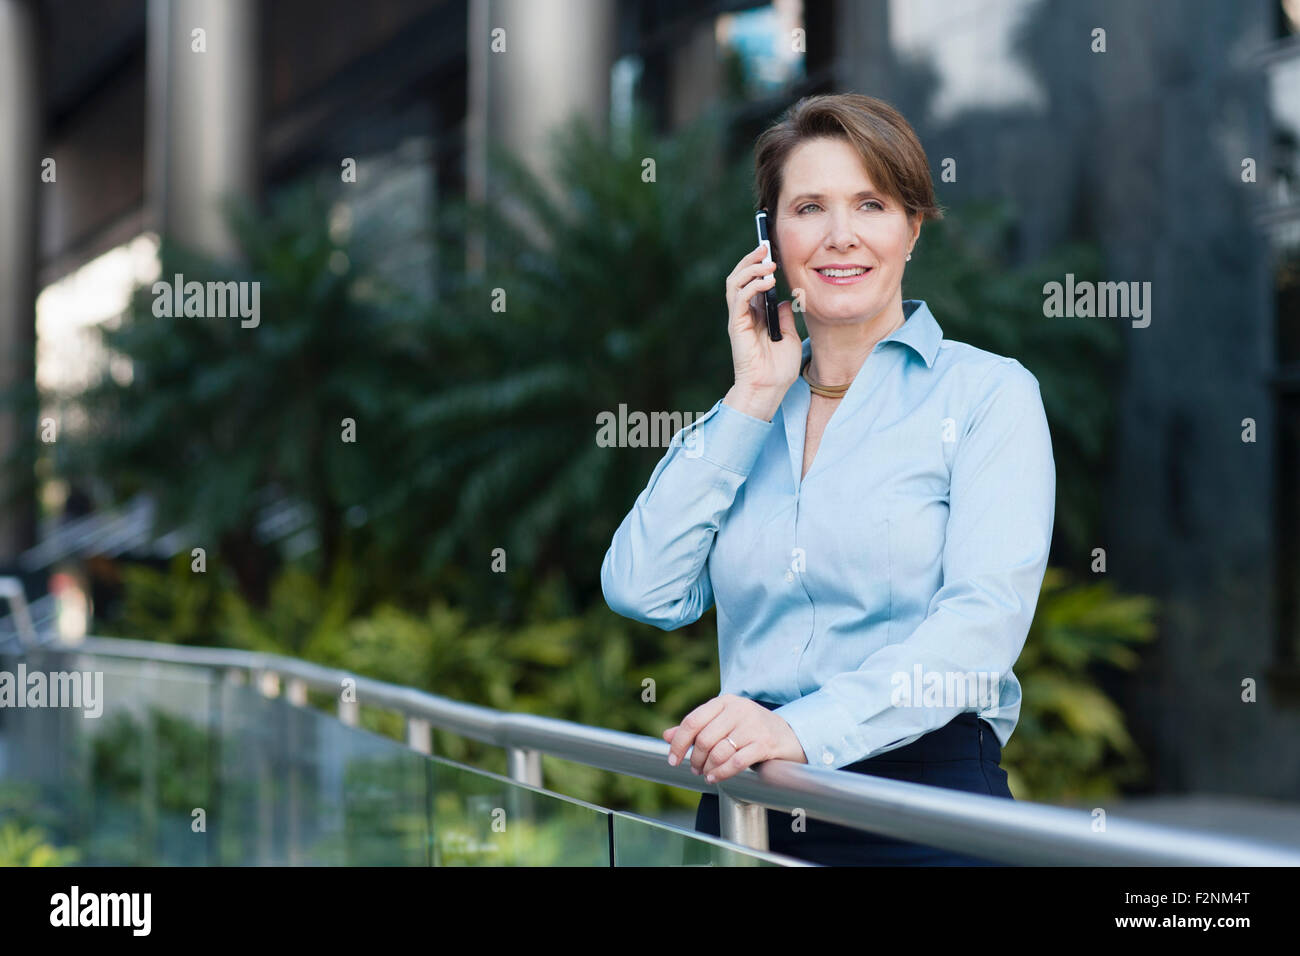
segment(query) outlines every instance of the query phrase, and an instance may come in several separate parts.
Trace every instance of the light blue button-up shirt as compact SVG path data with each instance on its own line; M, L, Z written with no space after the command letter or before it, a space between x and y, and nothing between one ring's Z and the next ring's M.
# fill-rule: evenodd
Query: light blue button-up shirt
M770 423L743 413L721 402L677 434L614 536L600 569L604 599L619 614L669 630L694 622L716 603L722 692L772 702L795 733L810 764L835 769L908 744L967 710L980 714L1005 746L1018 720L1023 694L1012 669L1030 628L1048 558L1055 508L1055 465L1037 378L1016 360L946 339L924 301L905 300L905 324L876 344L829 420L807 476L801 477L810 388L801 377L792 384Z

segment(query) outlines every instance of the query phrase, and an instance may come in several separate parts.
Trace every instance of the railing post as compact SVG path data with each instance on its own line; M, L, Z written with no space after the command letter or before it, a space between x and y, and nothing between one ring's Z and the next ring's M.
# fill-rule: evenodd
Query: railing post
M428 720L412 716L407 719L407 735L408 745L417 752L428 755L432 755L432 744L431 725Z
M289 765L287 775L287 822L286 855L289 866L299 866L303 863L300 851L302 824L301 787L301 753L303 741L301 741L300 722L307 718L297 710L286 710L283 715L286 722L285 728L287 740L287 758Z
M251 756L251 771L257 784L257 825L254 849L258 865L267 866L272 864L270 853L273 808L270 801L269 784L273 777L270 768L270 759L263 744L259 740ZM268 686L265 680L266 671L256 667L227 667L224 673L225 683L234 686L249 686L264 695ZM247 860L242 845L238 863L245 864ZM248 834L243 834L242 844L246 846ZM223 736L228 728L222 727ZM278 675L276 681L278 693Z
M522 783L541 788L543 784L541 753L532 749L510 746L507 750L507 758L508 774L510 778Z
M270 670L256 671L256 685L263 696L269 698L279 697L280 692L280 676L277 672Z
M308 686L305 680L298 678L289 678L286 683L286 698L292 705L300 707L306 707L308 702Z
M286 851L289 866L303 866L302 845L302 766L300 751L303 724L309 719L306 715L290 710L285 713L287 735L289 740L288 753L289 766L288 777L288 830ZM284 698L293 708L306 708L308 704L308 686L306 680L290 676L284 680Z
M348 726L357 726L359 722L359 703L354 700L350 701L340 697L338 705L338 717L341 722Z
M138 865L152 866L160 862L158 858L159 802L160 797L159 774L160 764L158 727L156 721L157 711L147 705L143 710L140 741L141 781L140 791L142 815L142 832L139 842L140 855ZM141 664L140 675L143 680L155 685L162 680L156 662L146 661ZM145 690L144 694L146 702L152 698L151 690Z
M520 783L539 788L543 787L543 777L540 751L516 746L506 746L508 777ZM520 787L511 787L506 795L507 821L525 822L531 826L535 826L538 820L537 809L533 793Z
M766 808L762 805L739 801L719 791L720 836L724 839L760 851L767 851L769 846Z

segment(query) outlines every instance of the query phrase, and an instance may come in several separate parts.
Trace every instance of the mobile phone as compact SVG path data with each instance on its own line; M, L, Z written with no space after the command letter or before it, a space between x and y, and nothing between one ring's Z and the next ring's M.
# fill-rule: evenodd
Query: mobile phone
M778 299L774 282L772 287L766 290L764 296L766 307L767 324L772 341L780 341L782 337L779 314ZM765 247L766 251L764 262L768 263L772 262L766 209L757 211L755 219L759 243Z

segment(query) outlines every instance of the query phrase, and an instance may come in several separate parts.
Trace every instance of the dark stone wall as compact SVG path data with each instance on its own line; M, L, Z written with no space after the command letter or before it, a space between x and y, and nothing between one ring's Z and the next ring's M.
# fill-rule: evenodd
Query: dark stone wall
M1152 594L1163 602L1159 642L1144 652L1141 670L1122 679L1117 690L1160 788L1283 798L1300 796L1300 710L1274 679L1279 639L1274 609L1277 536L1296 532L1280 527L1277 495L1295 495L1297 489L1276 489L1277 423L1270 383L1276 361L1270 236L1257 214L1266 197L1271 124L1267 76L1256 55L1273 40L1274 4L1264 1L1179 3L1177 8L1112 0L1087 4L1045 0L992 6L1026 8L1015 45L1017 60L1032 73L1047 106L974 108L937 120L928 108L940 79L924 62L904 64L892 85L896 103L916 125L935 169L943 156L958 158L958 182L944 185L945 198L1009 197L1022 210L1021 253L1030 259L1069 238L1089 238L1101 245L1105 280L1152 282L1151 325L1135 329L1127 318L1043 319L1121 323L1126 350L1116 443L1105 486L1104 547L1112 580L1123 590ZM1241 159L1256 158L1260 183L1241 183ZM1241 702L1242 679L1256 679L1259 702ZM1106 29L1107 52L1091 53L1091 30ZM1256 442L1242 442L1243 418L1256 420Z

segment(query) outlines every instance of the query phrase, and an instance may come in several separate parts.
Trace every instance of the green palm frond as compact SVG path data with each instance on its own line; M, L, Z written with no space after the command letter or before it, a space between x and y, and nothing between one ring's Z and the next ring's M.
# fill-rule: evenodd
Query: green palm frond
M1143 595L1117 595L1110 582L1076 582L1061 568L1049 568L1045 575L1036 612L1025 646L1014 668L1024 695L1019 723L1005 751L1004 762L1014 777L1017 797L1050 802L1112 794L1120 783L1136 781L1144 770L1141 754L1125 727L1123 713L1096 683L1098 675L1105 670L1130 670L1137 665L1139 648L1155 639L1157 603Z

